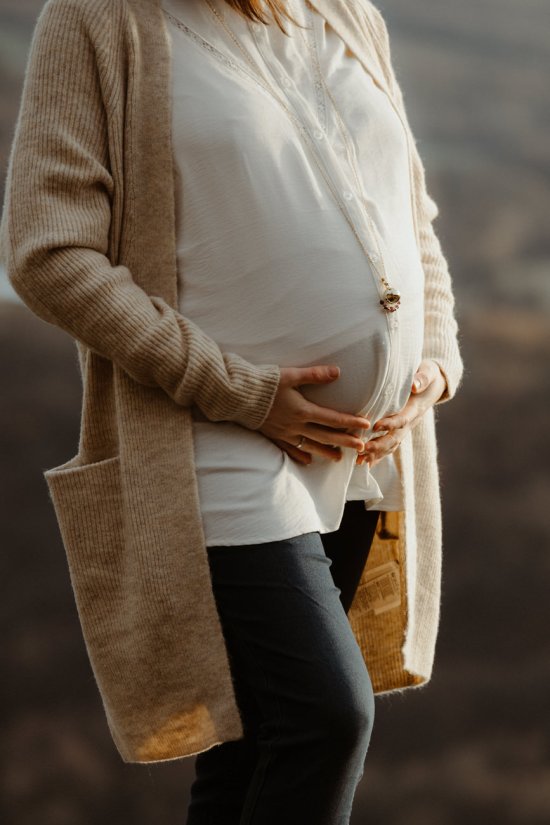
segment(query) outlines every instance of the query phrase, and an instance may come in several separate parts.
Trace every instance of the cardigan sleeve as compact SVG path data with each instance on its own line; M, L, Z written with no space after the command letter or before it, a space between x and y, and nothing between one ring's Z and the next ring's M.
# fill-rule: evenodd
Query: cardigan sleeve
M412 181L415 191L420 254L425 277L424 304L424 337L422 358L430 358L437 362L446 380L446 388L436 404L440 404L452 399L461 383L464 369L459 342L459 331L455 313L455 300L450 272L440 242L433 228L433 222L439 213L438 207L427 191L424 167L407 116L402 92L396 77L391 58L389 34L382 13L368 0L360 0L365 18L373 34L383 70L407 132L412 158Z
M197 405L210 420L231 420L252 429L260 428L270 410L281 378L278 365L254 365L234 353L226 353L192 321L184 317L159 296L150 296L137 284L127 266L111 264L108 255L113 179L109 170L109 126L106 111L107 84L101 82L92 30L83 13L85 5L71 0L48 0L37 20L30 47L19 113L8 164L0 243L8 277L18 295L36 316L62 329L95 352L115 362L137 382L164 390L178 405Z

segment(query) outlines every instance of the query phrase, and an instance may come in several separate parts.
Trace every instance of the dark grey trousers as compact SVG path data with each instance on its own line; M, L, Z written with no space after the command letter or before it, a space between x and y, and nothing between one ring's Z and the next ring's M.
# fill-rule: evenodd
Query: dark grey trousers
M330 534L309 533L285 540L252 545L208 547L214 593L228 649L238 705L241 712L246 737L216 746L197 756L186 825L348 825L354 796L363 769L374 720L374 699L370 677L347 616L375 531L380 511L365 511L363 501L347 502L340 529Z

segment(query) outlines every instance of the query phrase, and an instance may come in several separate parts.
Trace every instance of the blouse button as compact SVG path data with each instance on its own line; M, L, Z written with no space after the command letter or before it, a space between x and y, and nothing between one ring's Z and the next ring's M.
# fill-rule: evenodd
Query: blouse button
M284 86L288 88L289 87L292 85L291 82L287 77L283 77L282 79L282 83Z
M344 190L343 195L344 198L349 201L350 200L353 198L353 194L352 192L348 190Z
M314 132L314 137L319 140L323 139L324 135L322 131L318 129L317 128Z

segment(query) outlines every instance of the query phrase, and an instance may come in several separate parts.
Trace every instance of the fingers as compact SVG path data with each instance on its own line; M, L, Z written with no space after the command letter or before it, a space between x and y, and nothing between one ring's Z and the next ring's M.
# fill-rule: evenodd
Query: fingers
M417 393L421 392L427 387L431 380L425 371L419 369L416 373L414 377L412 389Z
M369 466L373 466L387 455L393 453L399 446L403 437L403 429L393 428L386 434L382 436L370 439L365 446L364 450L357 458L357 463L361 464L368 462Z
M361 464L367 461L372 467L386 455L395 451L403 439L406 433L418 425L424 412L432 406L434 401L431 396L432 388L435 388L435 395L441 391L440 383L444 380L438 366L435 362L426 359L415 375L423 382L427 379L424 369L430 374L433 368L436 375L435 379L430 377L427 383L423 383L418 391L411 395L405 406L400 412L392 414L375 422L372 431L377 435L369 440L362 454L358 456L357 463ZM385 435L378 436L378 433L388 431Z
M277 439L273 439L273 442L278 446L292 458L297 461L303 464L310 464L312 460L311 454L283 440Z
M401 412L393 414L387 418L379 419L372 428L374 433L378 433L382 431L399 429L411 423L412 416L410 416L408 412L401 411Z
M335 365L316 365L307 367L287 367L281 368L281 380L285 385L295 387L300 385L326 383L337 379L340 374L340 368Z
M308 437L304 437L299 448L292 442L284 439L272 438L271 440L294 459L304 464L311 463L313 454L323 458L338 461L344 457L340 446L336 446L332 443L323 443ZM364 449L364 442L360 442L360 447L355 449ZM334 443L334 432L331 437ZM296 435L293 439L298 438Z
M299 386L308 383L326 383L335 379L339 374L339 368L321 365L311 367L301 368L282 367L280 384L276 400L268 417L260 429L262 433L281 446L281 442L288 444L289 448L283 447L287 453L298 460L304 461L304 454L306 450L326 458L338 460L342 457L341 449L345 447L359 451L364 449L364 441L355 433L364 429L370 429L371 423L366 417L343 412L309 402L299 391ZM300 435L307 439L307 448L301 443L301 449L295 446Z
M316 404L303 399L303 403L300 411L300 415L303 421L310 424L322 425L330 428L343 430L350 429L369 429L371 425L370 420L363 416L346 413Z
M307 401L300 393L302 402L301 411L302 420L319 424L338 429L345 429L370 428L371 422L364 416L345 413ZM329 383L337 379L340 374L340 368L335 365L316 365L308 367L282 367L280 383L282 386L291 387L299 391L299 387L306 384L314 384Z
M317 441L308 439L306 438L302 444L302 448L307 450L310 454L314 454L327 459L335 461L339 461L342 459L343 455L341 448L337 446L333 446L329 444L324 444Z
M312 453L321 457L336 461L341 460L343 454L340 448L334 448L313 442L306 439L302 442L302 448L299 448L290 443L280 439L273 439L274 443L276 444L292 458L300 463L307 465L312 462Z
M295 448L291 446L290 449L282 448L294 458L306 464L311 463L311 456L315 455L325 459L332 460L338 462L343 458L342 447L321 443L314 440L304 439L301 449ZM360 454L357 448L358 455Z
M309 439L323 445L342 447L347 447L361 451L364 449L365 441L357 436L347 432L334 428L325 428L318 425L305 422L302 428L303 434Z
M414 376L411 391L416 394L422 393L436 381L438 381L438 387L442 381L446 384L446 378L441 369L440 365L433 359L427 358L422 360Z
M424 399L410 395L404 407L399 411L388 415L376 421L372 429L374 434L381 431L401 429L413 425L415 421L418 417L425 404Z

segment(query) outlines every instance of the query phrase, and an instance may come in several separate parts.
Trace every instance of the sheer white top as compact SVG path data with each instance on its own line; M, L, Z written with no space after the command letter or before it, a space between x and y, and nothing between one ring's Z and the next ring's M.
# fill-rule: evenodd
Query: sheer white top
M304 396L318 404L366 416L372 422L405 406L422 353L424 275L413 230L406 135L391 102L320 14L301 0L293 0L290 11L313 30L302 30L285 20L289 38L273 22L268 26L249 22L222 0L210 0L254 60L260 72L298 119L296 123L259 79L204 0L162 0L172 44L173 148L177 187L177 242L180 312L197 323L225 351L235 352L255 364L276 363L282 366L340 365L340 378L330 384L301 386ZM389 455L373 468L355 465L356 450L344 447L340 463L314 455L311 465L301 465L261 433L230 422L211 422L198 415L193 423L199 497L207 546L257 543L278 540L311 531L328 532L338 529L346 500L363 499L367 509L403 510L401 483L393 456ZM401 307L391 314L379 304L384 287L376 270L382 256L388 282L401 291ZM320 81L319 69L333 96L347 130L348 145L343 138L333 106ZM372 437L371 431L356 430L362 437ZM375 238L368 215L377 227Z

